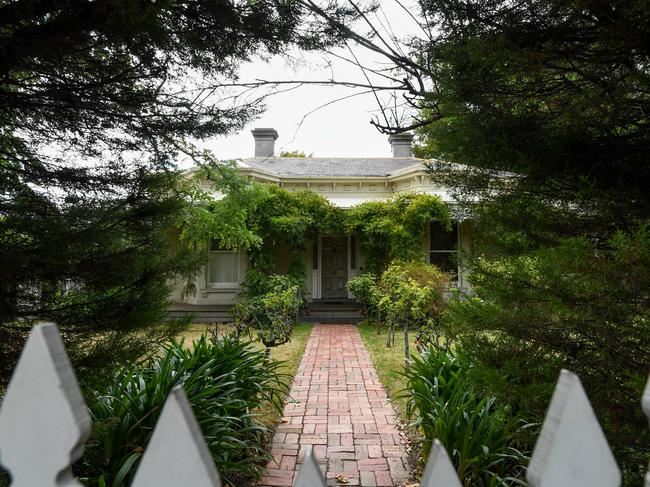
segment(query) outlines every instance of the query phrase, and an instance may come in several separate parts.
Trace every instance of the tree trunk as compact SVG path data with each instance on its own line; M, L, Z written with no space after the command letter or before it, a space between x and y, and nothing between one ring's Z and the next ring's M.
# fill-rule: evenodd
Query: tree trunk
M381 310L382 309L378 308L377 313L377 334L379 335L381 332Z
M405 321L404 326L404 341L405 363L405 367L408 371L410 359L409 342L408 323L409 322Z
M270 360L271 352L271 345L275 345L275 334L272 328L271 331L270 339L266 344L265 342L266 349L265 347L264 362L266 364L268 364Z

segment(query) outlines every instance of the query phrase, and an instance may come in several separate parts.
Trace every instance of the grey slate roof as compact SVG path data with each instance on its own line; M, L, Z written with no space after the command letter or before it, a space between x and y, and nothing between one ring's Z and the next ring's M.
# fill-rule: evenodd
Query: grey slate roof
M350 177L359 176L388 176L409 167L420 167L424 160L413 158L337 158L315 157L298 158L286 157L272 157L266 158L256 157L242 160L242 162L254 168L260 169L282 177L307 177L330 176Z

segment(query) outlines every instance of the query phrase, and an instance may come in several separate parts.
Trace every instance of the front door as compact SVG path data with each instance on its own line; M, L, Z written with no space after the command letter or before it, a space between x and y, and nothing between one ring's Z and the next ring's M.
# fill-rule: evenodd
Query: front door
M321 294L323 299L342 299L347 298L347 291L345 286L347 281L347 236L322 236L322 292Z

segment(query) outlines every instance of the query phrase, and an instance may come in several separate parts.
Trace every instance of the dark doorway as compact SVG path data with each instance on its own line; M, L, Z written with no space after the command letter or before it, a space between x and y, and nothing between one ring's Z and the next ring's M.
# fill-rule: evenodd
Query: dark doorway
M347 252L347 236L322 236L322 290L321 295L323 299L343 299L347 298L347 290L345 286L347 282L348 271Z

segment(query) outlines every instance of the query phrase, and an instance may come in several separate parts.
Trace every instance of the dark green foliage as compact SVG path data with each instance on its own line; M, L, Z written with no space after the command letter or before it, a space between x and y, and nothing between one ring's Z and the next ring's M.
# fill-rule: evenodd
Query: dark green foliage
M525 174L526 188L537 194L552 194L553 198L586 199L617 212L626 220L634 216L647 215L650 208L646 188L650 186L650 173L647 162L650 154L648 112L650 105L650 78L648 68L650 57L650 12L645 3L632 0L614 2L537 0L516 4L506 1L449 3L441 0L423 0L419 3L429 19L435 19L437 30L435 42L420 44L422 56L419 60L434 80L438 91L422 102L428 108L424 115L435 121L421 130L426 144L418 153L485 169L484 177L496 169ZM461 179L451 186L459 188L471 183L483 192L485 179Z
M155 327L163 320L171 291L170 282L176 275L191 272L200 263L189 250L176 244L173 228L185 205L177 189L178 176L159 173L130 175L123 173L120 178L123 194L116 194L103 201L96 201L91 194L60 203L49 202L46 196L24 188L13 202L0 209L0 278L0 383L7 381L34 318L57 322L77 371L83 376L135 359L176 334L180 326ZM132 333L147 325L153 325L147 334ZM22 204L40 206L29 209Z
M290 340L293 327L297 320L299 311L305 302L304 280L285 275L272 275L260 282L256 282L255 289L248 289L240 295L232 311L236 321L238 332L248 331L249 335L253 330L257 331L257 339L265 345L268 357L270 353L270 348L284 344Z
M247 103L239 107L230 103L222 85L231 83L239 65L255 55L269 56L290 47L317 48L337 42L341 37L326 23L314 21L300 2L208 0L141 2L128 0L76 1L7 0L0 2L0 310L0 383L6 380L25 335L15 321L29 318L58 320L70 351L75 348L86 365L98 363L74 341L93 332L122 334L159 321L167 300L169 278L194 267L184 248L174 248L169 230L181 215L188 198L177 184L176 163L183 153L202 160L204 156L185 143L236 130L261 111L259 105ZM332 13L341 20L351 17L351 11L332 5ZM104 348L119 350L117 344L108 342ZM73 291L63 292L71 284Z
M360 249L365 259L366 270L371 273L380 274L392 260L419 260L422 254L421 243L429 224L432 220L441 221L445 226L450 224L449 208L436 196L426 194L402 193L385 202L369 202L360 204L350 209L346 217L346 226L348 230L359 234Z
M161 355L144 362L120 370L107 390L93 398L90 405L94 422L93 435L86 449L86 454L77 468L77 474L90 485L129 485L158 418L167 395L175 385L182 384L220 474L229 480L239 475L256 479L269 456L264 449L270 433L257 419L255 413L263 405L270 404L280 409L286 388L278 371L278 362L265 360L264 354L251 348L250 344L228 336L218 338L211 344L204 336L189 348L182 342L173 342L166 346Z
M515 447L512 437L512 420L508 408L498 406L494 396L481 397L474 392L467 378L471 364L459 349L454 352L431 348L419 356L413 356L410 367L404 373L406 381L407 415L414 419L413 423L424 435L421 458L426 459L434 439L438 439L448 451L463 485L480 485L518 484L524 473L523 462L527 459Z
M557 238L554 244L542 246L534 240L536 234L511 230L488 218L486 213L480 221L478 239L484 235L490 258L468 260L475 296L451 302L447 316L454 337L461 341L466 351L482 365L474 370L474 380L481 389L498 395L513 406L515 413L523 419L534 422L542 422L560 368L566 368L580 375L592 403L619 460L623 462L629 482L646 468L649 439L646 420L638 405L647 375L650 350L650 329L647 291L650 287L650 236L647 225L643 225L633 232L616 232L608 241L596 242L584 236ZM534 440L532 436L528 438L529 447ZM538 234L544 233L540 224Z
M422 106L421 124L417 154L446 162L431 164L431 177L466 202L477 225L475 252L465 258L475 295L450 306L449 319L467 352L477 364L473 372L477 388L511 403L517 416L532 421L541 421L561 366L580 374L623 470L625 485L640 485L650 451L647 424L639 409L640 390L650 366L648 327L648 242L646 227L650 218L650 120L650 11L646 2L558 1L534 0L525 2L421 0L434 38L412 43L422 75L435 90L415 95Z

